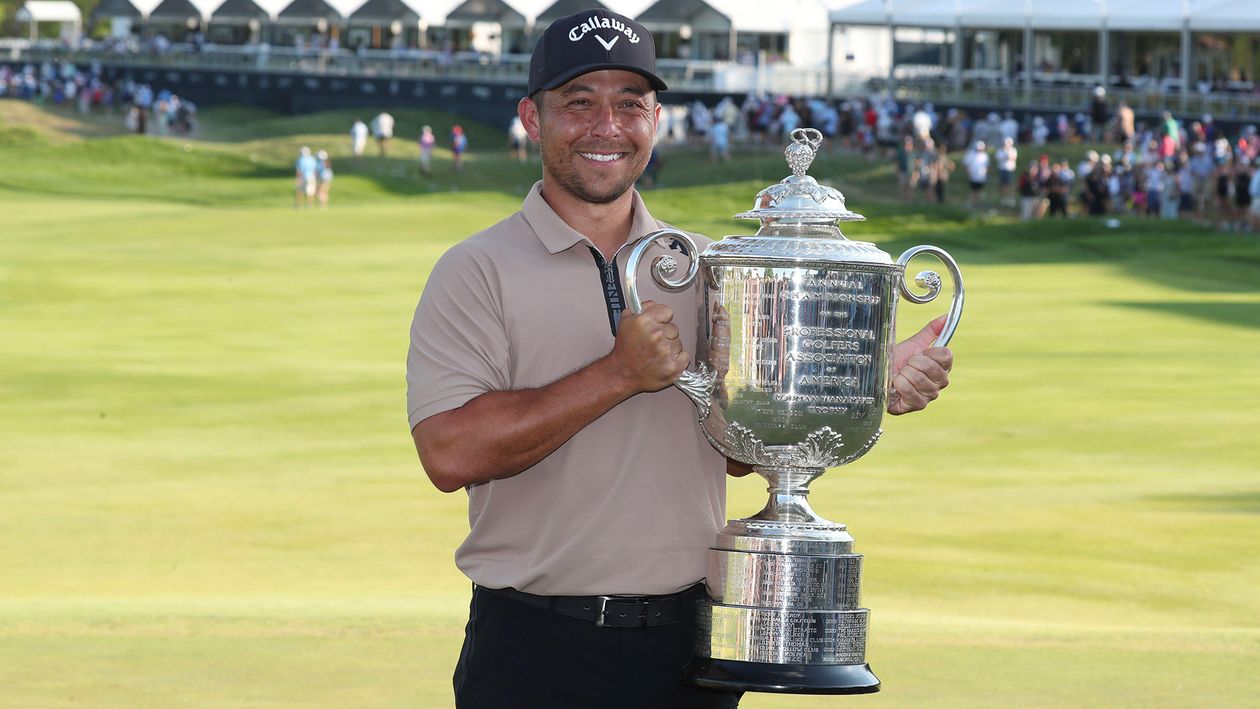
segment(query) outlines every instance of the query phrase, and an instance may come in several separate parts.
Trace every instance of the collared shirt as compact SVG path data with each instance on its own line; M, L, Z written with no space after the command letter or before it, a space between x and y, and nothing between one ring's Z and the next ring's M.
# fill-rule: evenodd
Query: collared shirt
M693 405L682 392L671 386L659 392L639 394L614 407L537 464L515 476L468 487L470 533L456 553L456 563L475 583L492 588L510 587L541 595L659 594L676 592L704 578L706 553L723 521L725 501L725 460L704 440ZM630 238L607 263L586 237L569 227L542 199L540 182L532 188L519 212L450 249L434 267L414 317L408 361L408 407L411 426L435 414L454 409L485 392L543 387L610 353L625 297L621 275L632 246L649 233L666 226L652 217L636 192ZM694 354L699 325L700 283L676 294L658 288L644 266L637 280L640 298L670 305L685 348ZM643 263L672 250L668 243L650 249Z

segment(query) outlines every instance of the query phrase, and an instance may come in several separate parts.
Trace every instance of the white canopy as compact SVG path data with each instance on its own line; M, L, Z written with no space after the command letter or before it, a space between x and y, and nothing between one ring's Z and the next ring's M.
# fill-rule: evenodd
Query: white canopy
M81 23L82 16L78 6L68 0L29 0L22 5L15 15L15 19L21 22L48 22Z
M1202 2L1192 2L1189 24L1192 30L1199 31L1247 32L1260 32L1260 3L1255 0L1206 0Z
M1015 29L1030 26L1037 30L1063 30L1096 31L1106 28L1110 30L1178 32L1184 28L1188 14L1191 29L1209 31L1260 32L1260 0L1036 0L1029 2L1014 0L864 0L851 5L834 9L829 14L832 23L844 25L894 25L917 27L953 27Z

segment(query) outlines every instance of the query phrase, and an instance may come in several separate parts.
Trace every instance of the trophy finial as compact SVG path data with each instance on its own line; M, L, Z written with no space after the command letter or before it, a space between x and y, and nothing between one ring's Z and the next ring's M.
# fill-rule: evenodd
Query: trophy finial
M823 139L821 132L813 128L801 128L791 131L792 142L784 149L788 164L793 174L797 177L804 177L814 159Z

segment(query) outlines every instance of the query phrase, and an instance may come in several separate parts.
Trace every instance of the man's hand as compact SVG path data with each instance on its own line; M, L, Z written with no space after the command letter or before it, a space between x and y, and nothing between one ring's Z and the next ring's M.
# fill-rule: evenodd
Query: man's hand
M895 346L891 360L892 378L892 390L889 397L888 412L894 416L921 410L938 397L941 390L948 386L948 375L952 368L953 356L951 349L943 347L932 347L931 344L943 328L947 316L941 316L930 323L913 336Z
M683 350L679 337L679 328L672 322L673 314L669 307L652 301L644 301L641 315L625 312L621 316L613 349L609 357L616 370L636 392L658 391L672 384L686 368L690 360L690 354Z

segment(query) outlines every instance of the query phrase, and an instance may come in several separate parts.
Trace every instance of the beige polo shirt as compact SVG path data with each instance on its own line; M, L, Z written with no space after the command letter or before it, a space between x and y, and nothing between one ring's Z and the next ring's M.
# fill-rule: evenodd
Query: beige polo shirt
M614 407L536 465L515 476L468 487L470 534L456 552L456 564L474 583L493 588L509 587L542 595L659 594L675 592L704 578L706 553L723 521L725 501L725 461L703 438L692 402L673 386L659 392L639 394ZM602 268L589 240L563 222L541 197L541 181L532 188L518 213L454 246L438 261L426 285L413 321L407 373L409 418L412 428L427 417L459 407L484 392L540 387L554 381L609 353L615 341L609 311L615 309L623 267L634 243L665 224L652 218L636 192L630 241L615 254L616 269ZM648 276L649 250L638 280L640 299L665 303L673 309L685 349L695 354L700 285L678 293L664 291ZM671 253L664 244L654 251Z

